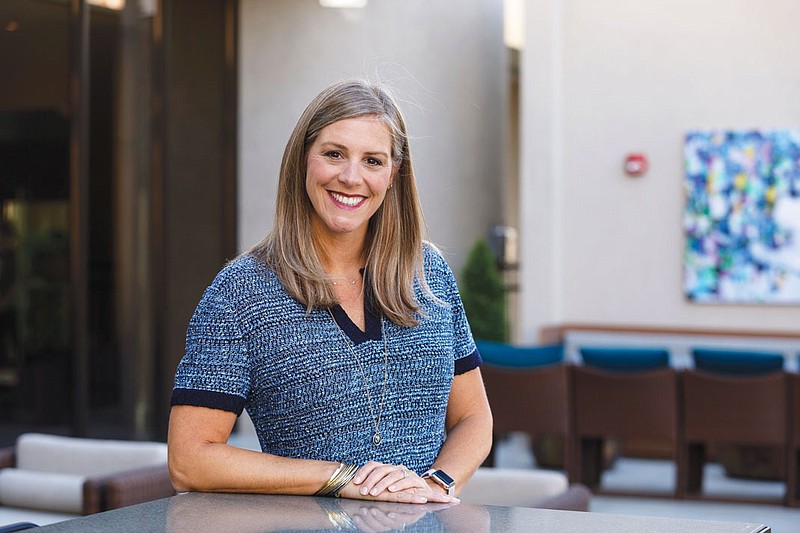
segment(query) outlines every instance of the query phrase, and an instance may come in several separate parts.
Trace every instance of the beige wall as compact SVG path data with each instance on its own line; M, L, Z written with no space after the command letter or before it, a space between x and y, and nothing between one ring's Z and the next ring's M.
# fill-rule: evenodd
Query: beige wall
M526 48L521 59L522 91L520 228L521 254L520 341L534 341L541 325L563 322L577 322L767 330L773 329L796 330L800 321L800 306L699 305L687 303L682 294L682 142L686 130L701 128L800 127L800 71L794 58L800 57L799 2L791 0L527 0ZM649 155L652 170L643 178L631 179L621 171L625 154L640 151Z
M494 224L501 223L502 147L506 74L506 59L502 36L502 0L474 0L457 4L443 0L369 0L366 9L350 12L321 8L316 0L241 0L239 207L239 247L245 249L257 241L271 228L280 159L288 136L304 107L316 93L333 80L355 76L381 80L393 87L405 114L412 139L411 148L431 239L442 247L454 269L458 269L469 246Z

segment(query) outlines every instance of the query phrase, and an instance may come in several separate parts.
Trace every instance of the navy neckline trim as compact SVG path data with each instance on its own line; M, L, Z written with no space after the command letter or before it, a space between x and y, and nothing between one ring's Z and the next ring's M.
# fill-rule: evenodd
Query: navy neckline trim
M370 340L381 340L382 336L381 321L379 316L370 311L370 306L365 304L364 312L365 316L365 331L362 331L350 318L341 306L337 304L330 309L337 324L353 343L357 345Z
M360 344L369 340L381 340L383 335L380 316L373 312L372 298L372 294L369 288L369 276L364 267L358 270L363 278L363 282L365 286L364 301L365 331L363 331L354 323L342 307L338 304L331 307L331 311L337 324L341 329L355 345Z

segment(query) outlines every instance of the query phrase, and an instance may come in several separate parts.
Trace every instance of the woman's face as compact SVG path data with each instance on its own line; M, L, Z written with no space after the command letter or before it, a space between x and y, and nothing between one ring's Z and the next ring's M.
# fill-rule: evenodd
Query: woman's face
M322 129L308 151L307 158L306 190L314 209L312 226L316 232L326 232L332 235L351 234L365 236L368 221L381 205L393 177L393 162L391 156L392 139L387 124L372 115L336 121Z

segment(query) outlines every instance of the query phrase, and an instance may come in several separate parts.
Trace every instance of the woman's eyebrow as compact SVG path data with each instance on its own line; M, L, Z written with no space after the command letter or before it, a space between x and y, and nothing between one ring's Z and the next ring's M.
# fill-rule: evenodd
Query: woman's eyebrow
M320 146L325 147L332 147L344 150L348 149L347 148L347 147L341 144L334 141L325 141L320 143Z
M378 150L379 151L369 151L365 152L365 155L374 156L380 156L388 158L389 154L386 152Z

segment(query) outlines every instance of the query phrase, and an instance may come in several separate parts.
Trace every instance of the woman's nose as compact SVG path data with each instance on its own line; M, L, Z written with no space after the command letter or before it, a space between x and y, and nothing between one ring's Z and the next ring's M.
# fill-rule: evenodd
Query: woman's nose
M360 170L356 162L348 162L342 170L339 176L339 181L344 184L348 186L354 186L360 183L361 179L360 174Z

